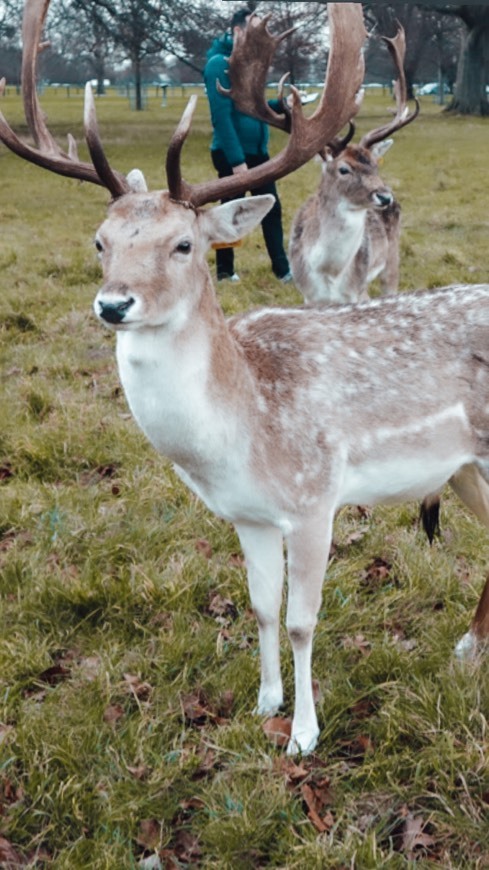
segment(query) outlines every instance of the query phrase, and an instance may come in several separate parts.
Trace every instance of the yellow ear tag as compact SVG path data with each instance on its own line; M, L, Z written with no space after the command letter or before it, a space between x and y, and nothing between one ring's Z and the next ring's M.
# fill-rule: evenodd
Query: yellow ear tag
M242 241L243 240L239 239L233 242L215 242L210 245L213 250L218 250L238 247L242 245Z

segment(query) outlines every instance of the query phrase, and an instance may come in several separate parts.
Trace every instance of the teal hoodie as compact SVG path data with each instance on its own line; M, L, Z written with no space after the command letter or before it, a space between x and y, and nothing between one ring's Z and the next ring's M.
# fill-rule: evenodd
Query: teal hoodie
M229 88L228 63L233 44L231 35L227 34L222 38L215 39L207 54L208 59L204 71L204 77L210 109L213 128L213 136L211 144L211 150L221 149L232 167L245 162L245 154L266 154L269 137L269 129L267 124L243 114L236 109L232 100L218 92L216 85L217 78L224 88ZM271 105L278 108L276 101L271 101Z

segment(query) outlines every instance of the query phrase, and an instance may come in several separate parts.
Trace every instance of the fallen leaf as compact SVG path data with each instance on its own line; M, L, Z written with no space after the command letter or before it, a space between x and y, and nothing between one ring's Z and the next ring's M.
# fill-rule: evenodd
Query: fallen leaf
M118 704L113 705L109 705L105 710L103 714L103 720L108 724L114 728L118 721L122 718L124 714L124 710L122 706Z
M147 701L152 691L152 686L147 682L142 682L139 677L125 672L124 677L127 691L131 692L138 700Z
M370 654L371 650L371 644L362 634L358 634L353 637L347 636L343 638L343 647L346 649L356 649L362 653L362 655L366 656Z
M161 823L155 819L147 819L140 822L136 838L136 842L140 845L149 850L154 850L159 846L161 839Z
M10 870L14 870L14 868L25 866L27 861L20 855L6 838L0 836L0 865Z
M195 549L209 561L212 557L213 553L211 545L207 539L200 539L195 542Z
M369 532L369 528L363 528L356 530L348 535L345 540L344 543L345 546L348 546L359 541Z
M214 716L214 712L210 707L208 700L203 690L200 688L192 692L181 697L181 705L187 722L193 725L200 726L204 724L209 718Z
M227 624L231 621L234 621L238 615L238 610L232 601L215 592L210 594L208 603L204 611L213 617L222 624Z
M268 739L277 746L283 746L287 745L290 739L292 727L292 722L291 718L273 717L263 722L263 730Z
M189 863L200 857L202 852L199 842L198 837L189 831L184 829L179 829L172 840L172 844L176 855L182 862Z
M136 779L141 781L145 779L149 772L149 768L145 765L142 764L137 766L127 766L128 772Z
M369 592L373 592L386 585L394 583L396 579L391 576L392 566L388 561L380 557L374 559L360 575L360 585Z
M331 794L329 788L329 779L326 777L322 784L318 783L313 785L305 783L301 786L301 794L307 808L307 813L308 817L316 829L321 833L330 829L334 823L334 818L329 810L324 814L324 810L327 804L331 803Z
M405 852L409 859L415 859L415 851L418 847L424 849L428 849L436 843L435 839L429 834L425 832L426 823L421 816L415 816L409 814L404 823L402 837L401 851Z

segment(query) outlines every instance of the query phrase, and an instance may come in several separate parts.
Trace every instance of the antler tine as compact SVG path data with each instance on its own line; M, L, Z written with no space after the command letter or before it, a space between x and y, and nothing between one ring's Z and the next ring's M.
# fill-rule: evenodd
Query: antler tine
M24 142L13 131L0 111L0 139L13 152L27 161L66 177L70 177L107 187L114 197L120 196L130 189L124 176L110 169L105 157L98 134L92 95L85 94L87 108L85 112L87 139L95 165L78 160L76 144L72 136L68 135L68 152L63 151L58 145L47 128L44 115L38 100L36 88L36 71L38 53L49 43L41 43L41 37L49 5L49 0L26 0L24 8L23 23L22 90L24 109L29 130L35 142L36 148ZM2 80L4 89L6 80Z
M42 151L48 154L56 155L60 154L60 149L46 127L44 116L38 101L36 86L36 75L38 54L41 48L41 37L47 14L50 0L26 0L23 17L22 28L22 36L23 46L21 79L24 108L27 124L37 146ZM43 43L42 47L46 48L49 43Z
M111 193L114 199L130 191L130 187L125 176L112 170L104 152L99 134L92 88L90 82L85 85L85 96L84 117L85 137L96 172L101 182ZM72 147L73 141L69 145Z
M387 46L393 60L398 76L394 85L394 91L396 102L396 113L394 119L389 123L373 130L363 136L359 144L366 148L370 148L375 144L383 140L411 122L417 117L420 108L418 100L414 99L415 109L410 113L407 104L407 90L404 69L404 62L406 47L405 32L402 26L398 24L398 30L396 36L392 38L383 36L382 39Z
M195 207L223 198L233 198L271 181L277 180L289 174L307 162L348 123L359 109L358 93L363 80L364 64L362 49L366 36L361 5L354 3L328 3L328 9L331 32L331 47L324 89L319 107L311 117L306 118L302 111L300 96L296 88L292 87L292 105L290 109L290 122L291 134L281 152L265 163L244 172L191 186L186 184L184 191L184 199ZM242 76L252 78L254 87L259 90L254 73L250 76L251 70L244 68ZM231 82L237 93L241 87L241 78ZM264 31L258 26L251 28L246 28L253 34ZM242 103L239 99L236 106L242 111ZM245 87L251 88L249 81Z
M353 137L355 133L355 127L354 123L350 120L348 131L343 137L335 137L328 143L328 147L331 153L334 157L338 156L346 147Z
M279 114L271 108L265 98L266 78L278 45L297 28L292 28L274 36L268 29L271 12L259 19L254 12L250 17L246 28L237 30L234 36L233 50L229 62L229 75L231 82L231 87L228 91L217 82L217 89L233 99L239 111L259 119L271 125L289 132L290 126L287 114Z
M172 137L168 148L166 162L166 172L169 192L172 199L178 202L190 202L191 187L183 180L180 165L180 157L182 148L190 128L197 101L197 95L192 95L177 127Z

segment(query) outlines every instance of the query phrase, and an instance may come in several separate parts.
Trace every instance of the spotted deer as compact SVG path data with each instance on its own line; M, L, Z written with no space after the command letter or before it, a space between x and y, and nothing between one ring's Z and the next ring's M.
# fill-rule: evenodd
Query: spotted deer
M226 320L216 296L205 255L213 241L233 241L256 227L273 202L273 196L240 198L208 209L205 204L260 182L264 171L277 177L318 151L318 138L329 141L353 113L363 74L361 48L365 35L360 5L329 4L333 43L321 103L314 117L304 120L298 95L293 100L290 137L284 150L263 169L194 185L185 182L179 165L195 102L193 97L170 142L166 164L168 190L148 192L141 172L123 175L110 167L100 141L90 86L86 91L85 129L92 163L79 162L74 148L62 152L48 132L36 98L33 68L48 0L26 0L23 43L34 55L25 62L23 85L29 127L37 146L22 142L0 115L0 138L14 153L53 171L106 186L112 196L108 214L94 238L103 269L103 283L94 301L95 316L116 334L116 364L132 415L156 449L174 462L177 473L212 511L234 524L245 555L251 601L257 619L261 653L261 676L257 712L268 715L282 705L279 629L286 543L288 584L287 627L295 663L295 707L288 753L312 751L319 734L311 681L312 645L336 510L348 503L374 504L421 497L448 483L489 527L489 285L464 286L398 295L355 305L257 309ZM489 633L489 580L468 633L458 647L468 655Z
M368 284L378 277L382 294L394 293L398 290L399 270L400 206L379 175L379 161L394 142L391 135L414 120L419 110L419 105L410 113L407 106L404 68L405 34L400 26L394 39L383 37L394 60L398 76L395 84L396 114L391 123L376 128L362 136L358 144L351 143L356 128L351 123L348 135L330 141L320 153L322 160L322 176L318 190L299 208L292 221L289 244L289 258L294 281L307 302L315 303L326 302L339 303L359 301L368 298Z

